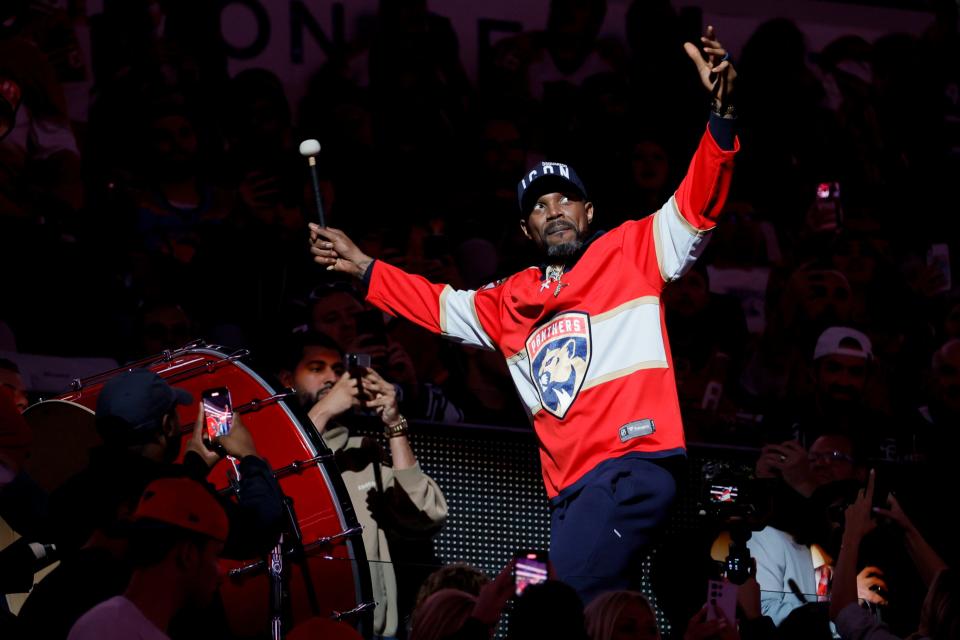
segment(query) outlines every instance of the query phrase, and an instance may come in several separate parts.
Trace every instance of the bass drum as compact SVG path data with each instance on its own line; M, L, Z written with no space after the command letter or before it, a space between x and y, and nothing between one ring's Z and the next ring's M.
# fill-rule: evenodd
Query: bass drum
M292 391L279 392L262 376L241 360L249 354L244 350L229 354L217 348L198 343L73 383L73 390L55 399L32 406L26 415L52 432L46 436L56 441L55 427L75 422L55 419L65 415L64 408L72 404L74 416L92 413L104 382L132 368L150 368L172 386L191 392L195 402L178 408L185 448L195 422L202 390L221 386L229 388L235 409L253 436L258 453L270 463L285 495L290 498L305 550L305 563L283 558L290 570L288 588L292 627L317 615L351 622L367 637L372 626L373 604L368 567L359 525L333 456L305 414L291 402ZM221 560L225 577L220 590L232 632L240 636L262 636L270 633L271 587L265 558L257 558L247 561ZM232 490L228 475L232 466L224 459L213 468L207 479L225 494ZM83 426L85 438L89 438L90 425ZM42 455L35 466L46 465ZM306 580L302 565L308 568Z

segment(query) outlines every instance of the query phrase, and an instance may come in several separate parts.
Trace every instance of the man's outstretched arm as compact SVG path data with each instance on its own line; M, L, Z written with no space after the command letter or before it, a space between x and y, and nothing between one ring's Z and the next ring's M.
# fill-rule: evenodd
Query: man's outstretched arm
M658 268L664 282L669 282L682 276L693 264L706 245L710 230L714 227L726 201L732 177L734 155L738 148L734 127L735 123L731 97L736 74L726 50L716 38L713 27L708 27L702 39L703 50L688 42L683 46L695 65L705 88L709 91L712 104L710 120L686 173L677 191L654 216L653 233Z
M495 343L490 335L496 331L489 328L494 319L490 313L484 314L488 323L482 323L476 307L477 292L456 290L448 285L432 283L420 276L413 275L381 261L377 261L362 252L343 231L310 223L310 243L314 261L330 270L349 274L364 280L368 285L367 301L393 315L403 317L429 330L461 343L493 350ZM492 310L497 304L486 304Z

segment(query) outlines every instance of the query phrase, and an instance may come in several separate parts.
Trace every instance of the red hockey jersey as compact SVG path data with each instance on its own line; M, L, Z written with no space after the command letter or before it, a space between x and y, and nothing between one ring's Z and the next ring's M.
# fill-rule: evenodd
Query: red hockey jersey
M367 299L378 307L464 344L499 350L504 355L515 386L533 422L539 442L542 471L548 495L554 497L602 461L634 452L657 456L683 452L685 445L675 381L660 295L665 283L682 276L702 251L724 203L732 174L734 150L722 150L707 130L677 192L654 214L622 225L592 241L577 262L563 274L559 295L539 267L530 267L493 286L474 291L455 291L377 260L372 268Z

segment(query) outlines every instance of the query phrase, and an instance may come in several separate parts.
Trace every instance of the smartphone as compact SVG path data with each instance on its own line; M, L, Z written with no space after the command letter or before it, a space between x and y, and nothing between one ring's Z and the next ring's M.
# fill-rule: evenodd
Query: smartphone
M874 492L873 496L872 507L887 510L890 508L887 501L891 488L889 471L885 473L879 469L875 471L874 484ZM878 518L875 514L873 518Z
M371 358L370 354L362 353L347 353L345 356L345 365L347 370L350 375L359 378L365 374L365 370L371 367Z
M833 231L842 226L843 216L840 201L840 182L822 182L818 184L816 191L816 199L815 206L818 213L817 219L817 231Z
M233 418L233 407L230 392L225 386L206 390L202 392L202 404L205 416L206 436L208 441L215 442L218 437L229 434L232 428Z
M942 277L941 285L932 293L940 293L948 291L952 288L951 268L949 250L949 245L942 243L931 244L926 257L927 265L936 268L940 273Z
M518 553L516 557L514 572L515 594L520 596L528 585L544 583L547 579L548 573L548 556L546 551L530 551Z
M736 606L738 586L725 579L719 580L712 579L708 581L707 600L707 620L717 620L719 617L717 610L721 611L726 620L732 624L736 622Z
M359 393L357 397L360 402L364 403L368 400L367 396L364 392L363 387L360 381L365 374L367 369L371 368L371 355L364 353L346 353L344 358L345 362L345 366L348 374L357 380Z

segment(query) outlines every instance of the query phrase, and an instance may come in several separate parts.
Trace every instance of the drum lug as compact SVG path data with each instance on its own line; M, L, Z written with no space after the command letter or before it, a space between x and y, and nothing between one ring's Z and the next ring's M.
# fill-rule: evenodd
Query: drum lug
M363 529L362 525L357 525L352 527L331 536L325 536L303 546L305 553L318 548L329 545L342 539L348 537L362 534ZM231 579L240 579L250 574L258 573L269 567L267 561L261 560L246 565L229 570L227 576ZM293 549L287 551L288 555L293 554Z
M296 391L290 390L284 392L278 393L262 399L255 398L245 404L235 407L235 412L244 413L257 411L266 406L295 395Z
M331 536L327 536L318 539L308 544L304 545L304 551L308 552L314 549L331 544L345 538L353 536L361 535L363 531L363 526L359 524Z
M374 601L367 601L369 602L364 602L349 610L342 612L338 612L336 611L332 612L331 618L338 621L348 618L353 617L375 608L378 603Z

